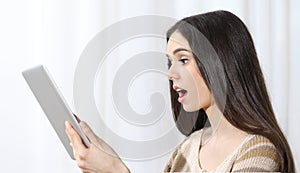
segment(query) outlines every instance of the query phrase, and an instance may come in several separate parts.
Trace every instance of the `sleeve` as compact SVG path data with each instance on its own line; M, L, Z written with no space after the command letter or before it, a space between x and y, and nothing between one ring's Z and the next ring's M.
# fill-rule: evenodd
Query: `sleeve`
M168 162L164 170L164 172L170 172L175 158L178 152L178 148L176 148L176 150L172 153L171 157Z
M280 161L279 156L275 147L269 140L263 137L261 138L257 138L252 141L251 142L248 146L237 158L232 168L232 172L278 172L280 167L279 165Z

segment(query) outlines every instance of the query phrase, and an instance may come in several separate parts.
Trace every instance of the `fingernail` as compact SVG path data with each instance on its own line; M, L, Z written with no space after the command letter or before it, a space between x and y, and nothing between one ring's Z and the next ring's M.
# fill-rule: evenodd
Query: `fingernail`
M68 121L65 121L65 127L69 127L69 125Z

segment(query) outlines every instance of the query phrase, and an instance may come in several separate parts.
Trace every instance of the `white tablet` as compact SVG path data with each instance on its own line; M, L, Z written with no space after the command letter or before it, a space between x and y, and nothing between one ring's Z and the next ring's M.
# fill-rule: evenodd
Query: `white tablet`
M81 129L75 117L57 87L46 68L40 65L24 71L22 73L24 77L28 84L43 110L51 124L55 130L61 141L72 159L74 159L72 148L70 145L70 141L65 131L65 121L69 121L77 132L81 137L84 144L88 147L90 146L90 142Z

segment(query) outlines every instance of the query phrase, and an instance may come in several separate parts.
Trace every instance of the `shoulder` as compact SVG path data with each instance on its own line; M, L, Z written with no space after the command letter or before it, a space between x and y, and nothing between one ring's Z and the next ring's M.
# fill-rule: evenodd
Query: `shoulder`
M184 156L188 157L187 155L191 154L190 153L189 151L196 151L193 149L197 149L199 146L201 137L203 130L199 130L194 132L188 136L179 144L174 153L179 154L179 153L184 155Z
M172 154L171 157L164 170L164 172L180 172L184 170L186 171L190 170L189 166L192 164L189 164L195 160L194 157L197 152L194 151L197 151L199 147L202 130L200 130L194 132L183 140L178 146Z
M179 149L182 150L186 150L193 146L198 147L199 147L200 141L203 131L202 129L197 131L196 131L191 134L183 140L181 144L179 145Z
M276 148L274 144L267 138L263 136L259 135L252 135L249 139L243 146L236 159L233 166L233 170L239 172L245 172L252 171L256 172L267 171L278 171L279 169L279 165L280 161L278 153Z

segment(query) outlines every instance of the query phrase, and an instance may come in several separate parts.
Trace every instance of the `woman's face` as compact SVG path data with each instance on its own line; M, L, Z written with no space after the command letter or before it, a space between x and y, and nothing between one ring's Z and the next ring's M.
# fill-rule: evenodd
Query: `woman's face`
M167 56L171 62L171 66L168 72L168 78L173 81L173 88L178 94L178 101L182 104L185 111L190 112L196 111L202 109L206 110L211 104L212 99L211 98L211 94L202 77L198 68L195 60L193 56L192 51L187 40L183 37L181 33L175 31L171 36L168 42L167 47Z

